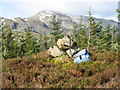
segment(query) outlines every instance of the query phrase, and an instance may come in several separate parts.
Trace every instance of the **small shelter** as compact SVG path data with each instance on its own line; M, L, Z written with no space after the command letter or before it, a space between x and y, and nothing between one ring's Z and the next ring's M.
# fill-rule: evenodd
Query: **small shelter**
M80 51L73 55L74 59L74 63L79 63L85 61L89 61L90 59L90 55L86 49L84 49Z

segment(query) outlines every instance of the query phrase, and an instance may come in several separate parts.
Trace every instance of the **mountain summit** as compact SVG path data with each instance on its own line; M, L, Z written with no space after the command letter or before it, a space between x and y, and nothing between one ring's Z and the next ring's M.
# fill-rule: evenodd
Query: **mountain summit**
M50 30L51 25L50 22L52 21L53 15L57 15L57 17L61 22L62 25L61 25L64 31L65 32L69 33L73 27L74 24L78 24L80 21L81 19L83 24L87 24L86 20L89 18L85 16L74 16L67 14L62 13L53 11L40 11L39 13L33 16L26 18L17 17L13 19L3 18L5 17L0 17L0 25L6 25L10 26L13 30L25 31L25 29L27 26L31 27L32 31L36 33L44 33L44 32L48 33L52 32ZM117 22L113 21L114 20L110 20L95 18L96 23L97 22L101 21L103 22L102 25L105 26L108 24L111 24L112 26L117 25Z

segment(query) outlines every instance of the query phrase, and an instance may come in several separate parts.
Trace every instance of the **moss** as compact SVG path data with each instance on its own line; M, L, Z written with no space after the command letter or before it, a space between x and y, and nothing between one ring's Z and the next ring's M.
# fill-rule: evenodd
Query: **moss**
M56 59L56 58L53 58L49 61L55 63L57 62Z
M73 63L69 62L70 63L65 63L62 65L62 69L65 69L63 70L70 68L74 65Z
M71 62L71 60L67 55L63 55L55 58L53 58L49 61L51 62L60 64L61 62L61 64L69 62Z

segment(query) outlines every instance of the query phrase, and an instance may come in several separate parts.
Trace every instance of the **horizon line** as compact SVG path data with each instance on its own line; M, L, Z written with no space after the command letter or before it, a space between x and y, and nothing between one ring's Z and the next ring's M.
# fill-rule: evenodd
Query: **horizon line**
M68 16L72 16L72 17L80 17L80 16L85 16L85 17L88 17L88 15L73 15L68 13L65 13L60 11L56 11L56 10L41 10L39 12L33 15L30 16L24 17L23 16L7 17L6 16L0 16L1 18L14 19L14 18L18 18L19 17L25 19L25 18L29 18L29 17L35 16L35 15L39 14L40 12L44 12L45 11L45 12L56 12L56 13L61 13L61 14L64 14ZM104 17L102 18L102 17L98 17L93 14L92 14L92 17L96 18L96 19L112 20L116 22L118 22L118 19L117 20L114 20L114 19L108 17L108 18L105 18ZM117 16L116 16L117 17ZM109 19L108 18L109 18Z

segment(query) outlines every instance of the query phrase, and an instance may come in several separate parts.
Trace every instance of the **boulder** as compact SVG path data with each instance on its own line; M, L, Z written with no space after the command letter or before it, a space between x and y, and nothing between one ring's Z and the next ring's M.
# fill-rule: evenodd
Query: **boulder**
M54 57L60 56L64 54L62 51L61 52L57 46L53 46L53 49L51 46L48 50L49 54Z
M73 43L72 47L70 49L66 50L66 52L70 58L71 56L72 58L73 54L74 54L81 49L78 47L77 43Z
M51 56L55 57L60 56L66 53L69 57L72 57L74 53L75 54L78 50L79 52L79 48L76 42L72 42L74 41L69 37L71 36L65 36L61 39L58 39L57 44L57 46L53 46L53 48L49 48L48 52L49 52ZM61 52L61 50L62 50L62 51ZM64 52L63 53L63 51L64 51Z
M58 39L57 44L58 48L63 49L70 49L73 44L73 42L70 38L70 36L65 36L61 39Z
M72 57L73 55L76 51L75 49L69 49L65 52L67 53L69 57Z

